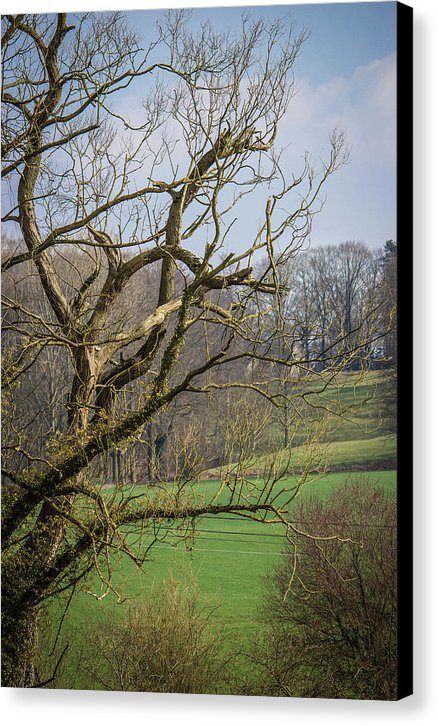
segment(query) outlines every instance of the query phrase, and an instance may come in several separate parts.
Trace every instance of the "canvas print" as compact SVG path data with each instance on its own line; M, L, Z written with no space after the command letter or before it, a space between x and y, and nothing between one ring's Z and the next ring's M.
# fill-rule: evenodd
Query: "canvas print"
M409 340L409 280L397 306L398 252L410 259L410 196L402 198L397 177L397 141L404 144L404 189L409 191L409 132L396 127L402 99L406 121L409 110L411 8L392 2L142 10L8 14L2 16L2 681L5 687L316 698L394 700L410 693L410 618L401 613L400 602L409 603L409 522L397 536L409 492L409 438L397 449L398 436L410 429L409 410L397 416L397 391L402 373L397 352L397 323ZM403 64L404 85L396 83ZM403 556L403 577L396 577Z

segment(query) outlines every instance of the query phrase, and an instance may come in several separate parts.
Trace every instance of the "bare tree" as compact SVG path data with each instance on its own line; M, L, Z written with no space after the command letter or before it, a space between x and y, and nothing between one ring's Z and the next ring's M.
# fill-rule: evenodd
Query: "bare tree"
M378 324L385 302L385 295L381 285L381 277L377 256L363 242L346 242L315 248L304 253L286 271L293 293L287 300L287 313L296 320L298 338L310 368L320 369L325 367L327 354L330 361L335 351L341 352L344 364L344 355L350 349L353 337L381 346L382 341L377 334ZM360 366L364 357L357 357L355 352L354 358L350 360L349 367ZM387 326L381 326L382 337ZM368 327L369 335L364 334Z
M385 325L389 332L385 337L384 342L384 351L387 364L396 367L397 363L397 261L397 242L393 240L387 240L381 253L380 260L382 271L382 285L384 290L385 304L383 312L385 320Z
M381 253L380 260L382 278L381 282L385 301L382 312L382 326L388 331L383 339L383 354L385 370L383 382L380 387L381 401L381 413L391 431L397 432L397 369L398 347L397 316L397 242L393 240L387 240Z
M291 439L298 443L297 421L306 436L298 393L300 390L308 408L314 393L315 399L311 418L316 419L330 413L335 414L334 423L362 404L364 400L347 402L342 393L341 379L337 374L340 370L357 371L357 376L348 379L348 385L360 381L364 373L375 364L382 361L382 344L389 329L388 319L384 319L386 299L378 257L364 243L347 242L337 245L320 246L309 250L299 250L299 255L291 254L285 259L279 259L275 270L281 285L275 305L267 304L264 314L265 339L270 341L278 363L271 367L271 391L276 390L277 397L282 400L282 405L276 408L274 416L281 431L283 447L288 447ZM327 398L316 400L317 396L328 390L333 405L329 407ZM294 360L295 364L285 371L282 361Z
M7 403L19 386L27 387L39 358L48 368L53 349L65 360L61 391L66 390L63 413L56 420L57 431L34 449L26 425L20 429L20 443L8 438L2 474L6 485L3 508L3 684L11 686L38 686L34 665L39 612L48 598L75 585L94 566L111 588L111 553L117 548L142 565L162 520L193 520L198 514L232 512L262 519L285 519L271 498L272 480L244 496L237 483L222 482L221 496L205 502L170 488L162 495L146 490L142 496L105 496L93 472L93 464L107 452L139 436L147 424L183 395L210 396L217 390L249 389L279 407L285 394L269 387L274 365L288 372L300 363L293 351L280 357L273 341L280 333L265 334L266 313L282 298L277 267L297 252L307 237L322 185L346 160L344 134L332 132L327 160L317 170L307 155L299 175L282 173L275 145L277 128L294 94L292 67L306 37L286 20L262 21L243 16L239 35L215 31L208 22L192 33L187 12L165 14L152 43L145 50L120 14L4 16L2 34L3 181L9 203L2 222L19 241L4 257L3 270L12 284L5 298L6 342L15 341L4 379ZM252 233L239 214L239 204L251 193L265 194L265 209ZM123 91L129 87L144 94L140 121L123 108ZM27 276L33 276L44 305L24 301L20 292ZM134 552L125 534L137 526L152 534ZM189 345L195 324L203 330L202 348L192 355ZM159 285L149 286L145 269L159 267ZM254 275L253 260L258 255L267 259L261 274ZM247 361L245 378L234 378L235 364ZM142 295L131 296L135 279L144 280Z

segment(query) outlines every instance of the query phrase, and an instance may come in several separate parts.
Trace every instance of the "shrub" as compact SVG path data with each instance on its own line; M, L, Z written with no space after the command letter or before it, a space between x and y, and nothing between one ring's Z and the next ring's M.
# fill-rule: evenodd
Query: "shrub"
M396 502L370 484L354 484L346 484L332 495L328 503L313 501L303 504L294 515L297 525L318 538L304 537L297 544L297 569L291 582L294 565L294 549L291 545L280 565L267 580L264 618L267 630L256 656L263 673L263 684L257 691L267 695L337 698L396 699Z
M221 689L220 679L223 666L220 655L219 640L210 621L210 614L200 609L197 586L191 581L183 585L172 578L159 588L154 588L150 596L142 602L133 604L129 609L127 618L119 623L106 623L99 626L92 639L91 655L88 666L94 679L107 690L189 693L214 693Z

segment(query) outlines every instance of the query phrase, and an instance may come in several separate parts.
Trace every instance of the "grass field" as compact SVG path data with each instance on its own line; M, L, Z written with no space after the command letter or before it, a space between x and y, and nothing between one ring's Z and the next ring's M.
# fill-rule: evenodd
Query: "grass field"
M304 462L308 462L310 453L310 461L314 457L315 465L319 466L328 471L376 471L384 469L393 469L396 465L396 454L397 438L395 434L386 434L364 439L350 439L317 444L318 448L313 451L305 446L299 446L287 451L280 451L277 456L279 466L284 465L291 469L295 467L300 471ZM272 457L261 455L248 461L248 469L255 471L263 470L267 463ZM219 472L218 468L209 471L213 476Z
M155 583L159 583L172 572L184 582L193 577L199 585L202 603L208 609L215 608L214 620L226 639L236 647L248 648L251 638L259 628L258 616L263 594L263 578L279 562L285 543L282 525L269 525L229 515L203 517L198 521L193 539L184 544L171 529L165 542L155 546L142 572L128 558L114 559L114 585L120 589L126 599L119 605L112 594L100 601L83 591L89 589L99 596L102 592L101 585L95 576L83 585L81 592L76 593L67 612L56 649L58 654L70 641L71 645L63 678L58 687L92 688L80 666L83 652L88 652L88 639L95 623L114 622L125 615L130 598L145 598ZM290 505L291 517L297 502L309 497L326 498L347 479L354 481L366 479L371 486L380 486L390 495L395 492L395 471L383 471L371 473L331 474L316 479L302 489L296 501ZM199 494L208 496L218 483L210 481L198 483ZM60 612L57 607L53 612L55 621L59 620Z
M382 401L382 388L387 374L382 371L371 371L366 373L346 372L339 375L335 384L329 385L321 396L331 410L335 412L344 411L343 415L334 419L329 435L330 441L363 440L385 435L392 433L391 421L383 416ZM311 390L318 390L318 381L308 384Z
M322 387L322 383L318 379L301 384L295 393L306 393L308 403L323 411L324 422L311 445L316 453L321 455L321 466L328 471L347 471L392 469L396 467L396 448L397 440L394 431L394 422L383 416L382 399L382 388L386 374L381 371L373 371L365 374L347 372L340 375L336 384L328 385L323 393L316 394ZM271 431L275 445L279 447L279 457L291 468L300 469L309 458L307 445L300 445L300 425L288 451L281 450L283 435L278 425L274 425ZM248 463L248 468L257 471L263 469L270 456L260 454L254 456ZM218 475L220 468L214 468L208 473L213 476ZM318 432L318 424L315 424L315 432Z
M197 520L193 534L189 539L169 524L161 526L166 538L151 550L149 558L141 570L131 560L116 554L112 555L113 584L123 596L121 603L113 593L99 600L105 589L95 573L77 589L65 615L53 653L49 671L66 645L70 644L57 687L95 688L97 686L82 669L83 655L89 654L91 636L95 627L104 622L113 623L126 616L130 602L146 599L154 585L159 585L172 574L182 582L196 581L199 586L201 604L209 611L214 610L214 622L228 647L247 650L254 636L260 629L259 616L263 598L264 577L279 563L285 545L284 528L280 524L270 525L226 514L219 516L206 516ZM349 408L347 415L332 418L325 439L321 445L323 466L328 473L310 477L296 498L287 506L291 519L297 504L310 497L326 498L345 481L365 480L372 486L383 487L387 495L394 495L396 487L396 437L392 432L391 423L380 416L379 388L383 380L382 372L372 372L363 377L349 373L343 374L341 385L330 387L323 394L324 401L331 410ZM209 471L210 480L192 484L192 495L198 502L210 500L218 488L218 468ZM306 448L297 446L292 452L278 452L290 471L299 470L306 458ZM49 643L45 645L46 659L61 621L65 601L60 600L52 607ZM247 467L255 473L267 465L267 457L259 454ZM291 477L276 485L278 493L294 486L296 480ZM138 484L130 493L141 495L154 490ZM288 494L282 492L275 504L283 506ZM306 384L306 390L318 390L316 381ZM151 540L149 530L144 536L143 546ZM107 489L104 496L111 497L113 490ZM257 479L253 479L253 487L257 488Z

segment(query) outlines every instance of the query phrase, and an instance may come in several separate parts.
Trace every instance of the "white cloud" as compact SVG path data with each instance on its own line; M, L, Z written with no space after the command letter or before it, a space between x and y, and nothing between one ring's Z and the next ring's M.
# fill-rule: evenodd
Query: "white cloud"
M297 80L297 93L282 124L281 140L286 143L293 139L294 146L304 143L305 147L317 155L326 143L328 133L336 126L341 126L346 132L352 148L352 159L390 166L395 164L396 96L396 55L392 54L381 59L374 60L366 65L357 67L351 77L335 77L321 85L313 87L304 81Z
M286 168L296 172L300 167L300 159L305 151L309 151L317 163L320 156L327 157L329 150L329 134L337 126L346 132L351 152L350 163L326 183L327 200L322 213L316 218L312 238L314 243L337 242L347 239L361 239L373 245L381 245L385 239L396 236L395 200L396 178L396 53L358 67L349 76L332 78L317 87L297 78L297 93L291 104L279 130L279 144L288 147L283 158Z

